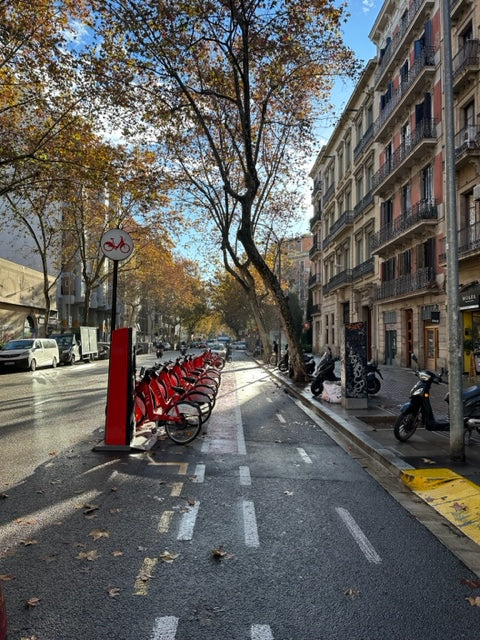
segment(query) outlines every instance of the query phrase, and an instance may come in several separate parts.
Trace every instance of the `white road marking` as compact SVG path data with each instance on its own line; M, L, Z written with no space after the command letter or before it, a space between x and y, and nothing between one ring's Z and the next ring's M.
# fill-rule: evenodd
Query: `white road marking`
M368 561L372 563L378 564L381 562L381 558L378 554L352 516L346 509L337 506L336 510L338 514L343 521L349 531Z
M239 469L239 473L240 485L245 486L250 486L251 484L251 478L250 471L248 466L240 466Z
M163 617L155 618L155 622L151 638L151 640L174 640L178 624L178 618L171 616L167 616Z
M259 543L258 532L256 520L254 504L252 501L243 501L243 517L244 523L245 545L252 547L258 547Z
M267 396L266 398L267 402L272 403L273 403L273 400L269 397Z
M188 512L183 514L182 519L180 523L179 532L177 536L177 540L184 541L191 540L193 536L193 532L200 504L197 500L193 506L189 508Z
M193 483L204 483L206 465L204 464L197 464L195 468L194 476L192 480Z
M278 413L276 414L279 421L280 422L284 424L286 423L286 421L282 414L280 413Z
M273 635L271 629L268 625L263 625L255 624L251 626L251 640L273 640Z
M310 464L312 464L312 460L303 448L298 447L297 450L299 454L305 463Z
M236 429L237 443L238 455L246 455L246 447L243 427L243 423L241 414L240 405L238 399L237 390L235 390L235 407Z

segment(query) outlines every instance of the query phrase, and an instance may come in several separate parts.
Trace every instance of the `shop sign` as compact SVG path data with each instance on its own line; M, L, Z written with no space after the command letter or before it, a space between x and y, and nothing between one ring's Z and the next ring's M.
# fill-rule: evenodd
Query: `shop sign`
M480 305L480 296L478 291L471 293L460 293L460 310L478 309Z

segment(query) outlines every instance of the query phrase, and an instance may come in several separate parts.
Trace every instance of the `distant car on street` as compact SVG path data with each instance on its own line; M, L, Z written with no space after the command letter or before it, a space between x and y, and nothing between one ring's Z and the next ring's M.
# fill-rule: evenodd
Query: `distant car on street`
M211 345L209 345L209 349L214 353L224 358L226 357L227 352L226 345L221 343L214 343Z
M245 351L247 347L246 342L244 341L237 341L233 343L233 348L236 350L241 350Z

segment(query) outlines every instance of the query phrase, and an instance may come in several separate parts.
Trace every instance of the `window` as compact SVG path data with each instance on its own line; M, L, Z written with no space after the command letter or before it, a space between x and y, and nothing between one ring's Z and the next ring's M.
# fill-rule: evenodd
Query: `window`
M366 173L365 171L366 179L366 193L370 192L373 186L374 169L372 164L371 164L366 167Z
M381 278L383 282L391 281L396 278L395 268L396 264L396 258L392 257L381 264Z
M357 203L360 202L363 197L364 194L363 189L363 176L361 175L357 177L356 184L356 199Z
M412 270L412 266L411 249L409 249L401 254L400 253L399 260L399 275L407 275L411 274Z
M355 236L355 263L358 267L364 260L364 244L363 233L360 233Z
M420 176L421 199L426 202L431 203L433 202L433 169L430 164L422 169Z
M393 222L393 201L390 199L381 203L381 227L390 227Z
M410 183L406 183L402 188L401 195L401 208L403 215L409 212L411 208L411 190Z
M342 306L343 324L348 324L350 321L350 302L348 301L344 303L343 302Z

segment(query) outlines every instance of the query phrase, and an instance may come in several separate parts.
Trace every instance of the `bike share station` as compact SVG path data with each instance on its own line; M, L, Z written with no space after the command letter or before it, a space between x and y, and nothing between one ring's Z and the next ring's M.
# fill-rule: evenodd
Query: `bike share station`
M101 241L101 249L105 256L113 261L111 328L111 335L108 380L106 412L104 441L94 447L94 451L128 451L147 448L144 437L138 446L133 446L135 431L135 382L136 360L135 350L136 340L136 330L130 327L116 329L117 284L118 276L118 261L129 258L133 251L133 242L128 233L120 229L112 229L103 235Z

